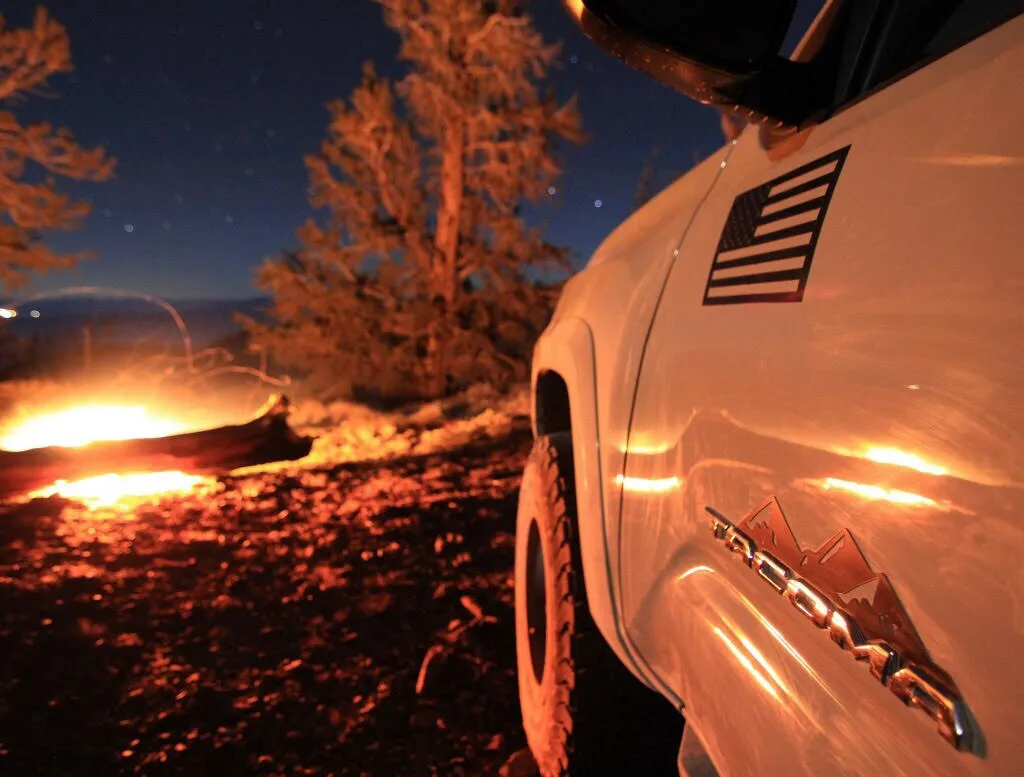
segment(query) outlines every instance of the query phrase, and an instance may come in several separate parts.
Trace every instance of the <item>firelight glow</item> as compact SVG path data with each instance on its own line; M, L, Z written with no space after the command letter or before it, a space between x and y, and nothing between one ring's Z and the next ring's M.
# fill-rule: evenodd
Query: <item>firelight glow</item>
M160 437L183 431L183 425L172 420L152 415L145 406L98 405L84 405L33 417L7 432L0 441L0 447L13 452L48 446L80 447L93 442L103 441Z
M152 438L175 434L187 430L183 423L151 413L146 407L135 405L105 405L93 404L74 407L33 417L7 432L0 440L0 447L13 451L52 446L76 448L100 441ZM139 498L171 493L185 493L204 482L207 478L178 471L138 473L111 473L69 482L62 480L31 493L31 498L44 498L56 495L81 501L91 508L110 506L125 498Z
M139 498L157 495L187 493L207 480L202 476L190 475L180 471L167 471L151 473L107 474L71 482L61 481L32 493L32 498L45 498L56 495L81 501L91 508L109 507L126 498Z

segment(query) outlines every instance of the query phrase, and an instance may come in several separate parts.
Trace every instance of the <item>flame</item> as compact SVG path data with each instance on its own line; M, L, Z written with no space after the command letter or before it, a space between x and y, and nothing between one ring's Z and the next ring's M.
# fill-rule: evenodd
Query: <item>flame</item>
M48 446L81 447L93 442L103 441L160 437L184 431L184 425L166 418L155 417L143 406L99 405L83 405L31 418L7 433L0 441L0 447L13 452Z
M153 438L175 434L186 430L186 424L170 418L152 414L145 406L88 404L69 408L33 417L7 432L0 440L0 447L13 451L52 446L76 448L100 441ZM89 507L111 506L126 498L139 498L168 493L185 493L208 479L178 471L138 473L111 473L70 482L63 480L29 494L33 498L43 498L57 495L82 501Z

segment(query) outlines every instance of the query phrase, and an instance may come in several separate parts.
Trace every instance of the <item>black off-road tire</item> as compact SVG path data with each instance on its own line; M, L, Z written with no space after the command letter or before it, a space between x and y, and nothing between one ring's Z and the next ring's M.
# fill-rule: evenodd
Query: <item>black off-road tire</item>
M543 777L597 777L625 775L675 775L683 720L669 703L636 680L620 662L594 624L587 605L576 525L576 505L571 435L563 433L537 439L529 456L519 496L515 561L515 594L517 669L521 711L527 741Z

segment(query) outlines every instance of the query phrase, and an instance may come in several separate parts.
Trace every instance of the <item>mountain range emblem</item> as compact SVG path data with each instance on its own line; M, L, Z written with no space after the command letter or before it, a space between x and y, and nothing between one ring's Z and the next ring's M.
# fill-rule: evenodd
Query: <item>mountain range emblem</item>
M907 659L919 663L932 664L928 652L886 574L873 571L849 530L844 529L826 541L819 549L806 550L801 547L774 496L736 523L761 548L769 552L840 605L856 620L868 638L885 640Z

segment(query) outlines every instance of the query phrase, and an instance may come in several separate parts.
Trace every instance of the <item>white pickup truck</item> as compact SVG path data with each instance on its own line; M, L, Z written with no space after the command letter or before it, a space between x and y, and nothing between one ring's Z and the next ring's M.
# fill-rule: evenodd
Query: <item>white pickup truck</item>
M535 445L526 467L519 503L515 570L518 676L525 734L543 776L650 775L654 755L682 774L817 777L836 775L1024 775L1024 190L1024 4L1019 0L852 0L827 2L789 59L778 54L794 13L795 0L564 0L583 30L608 51L688 95L744 119L744 131L615 229L567 288L534 353ZM670 753L660 752L654 736L667 709L677 725Z

